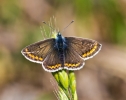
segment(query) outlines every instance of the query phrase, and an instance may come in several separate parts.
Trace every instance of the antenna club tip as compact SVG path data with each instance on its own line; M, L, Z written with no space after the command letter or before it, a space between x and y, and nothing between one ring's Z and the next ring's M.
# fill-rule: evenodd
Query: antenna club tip
M75 21L73 20L70 22L73 23Z
M47 23L44 21L42 21L42 23Z

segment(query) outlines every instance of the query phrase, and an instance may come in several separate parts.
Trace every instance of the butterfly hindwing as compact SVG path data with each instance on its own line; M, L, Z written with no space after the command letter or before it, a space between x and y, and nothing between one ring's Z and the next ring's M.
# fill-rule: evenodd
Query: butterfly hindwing
M49 39L35 43L28 46L24 48L21 52L25 57L27 59L33 62L40 63L42 63L44 59L45 59L49 52L51 52L53 48L55 41L56 40L52 38L50 39Z
M63 69L63 66L61 66L61 62L58 55L58 51L57 50L53 48L53 49L47 56L43 62L42 66L45 70L49 72L53 72Z
M100 51L102 45L96 41L94 40L80 38L74 37L65 37L68 44L68 47L75 50L84 60L86 60L93 57L94 56Z
M84 65L84 61L76 52L71 49L67 48L64 53L65 57L65 59L64 66L62 66L61 62L58 55L58 51L54 49L50 52L50 55L49 53L43 62L43 64L42 65L45 70L49 72L54 72L62 69L73 70L77 70L81 69Z
M74 51L74 49L68 47L65 52L65 61L64 68L68 70L77 70L81 69L84 65L85 63L83 59L82 59L80 55L76 54L78 53Z

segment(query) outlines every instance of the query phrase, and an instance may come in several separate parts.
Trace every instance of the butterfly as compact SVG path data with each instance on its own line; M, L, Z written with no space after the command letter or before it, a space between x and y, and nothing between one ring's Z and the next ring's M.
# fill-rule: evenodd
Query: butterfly
M25 47L21 52L25 58L33 62L41 64L45 71L51 72L55 72L63 69L72 70L78 70L82 68L85 64L85 60L86 60L95 56L101 49L102 45L96 41L94 40L82 38L76 37L63 37L60 32L57 32L57 34L56 38L51 38L38 42L35 43Z

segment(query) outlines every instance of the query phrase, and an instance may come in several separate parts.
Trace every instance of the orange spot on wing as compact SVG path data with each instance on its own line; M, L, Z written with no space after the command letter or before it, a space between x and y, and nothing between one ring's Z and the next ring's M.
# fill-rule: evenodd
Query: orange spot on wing
M68 66L68 63L63 64L66 66Z
M90 52L87 52L87 56L90 55Z
M81 63L77 63L76 66L79 66L80 64Z
M33 55L29 53L28 52L28 56L31 57Z
M38 56L36 56L35 59L38 60Z
M95 45L91 50L86 53L85 53L81 56L84 57L91 55L97 48L97 43L95 43Z
M60 64L55 64L57 65L47 66L49 69L56 69L60 67L62 65Z
M40 57L41 58L37 58L41 61L44 60Z
M72 65L73 67L77 65L75 64Z
M87 56L86 52L85 55L84 53L82 57L86 57Z
M31 55L31 58L34 59L36 57L33 55Z
M69 67L73 65L71 64L68 65Z
M25 52L28 52L28 49L26 47Z
M73 64L67 63L65 63L65 66L68 67L76 67L80 65L80 63Z

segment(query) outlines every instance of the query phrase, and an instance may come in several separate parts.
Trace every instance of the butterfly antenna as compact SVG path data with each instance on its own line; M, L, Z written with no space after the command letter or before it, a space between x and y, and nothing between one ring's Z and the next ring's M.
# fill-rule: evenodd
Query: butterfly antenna
M75 21L73 20L60 32L62 32Z
M45 21L42 22L52 29L55 30L52 26L48 25Z

